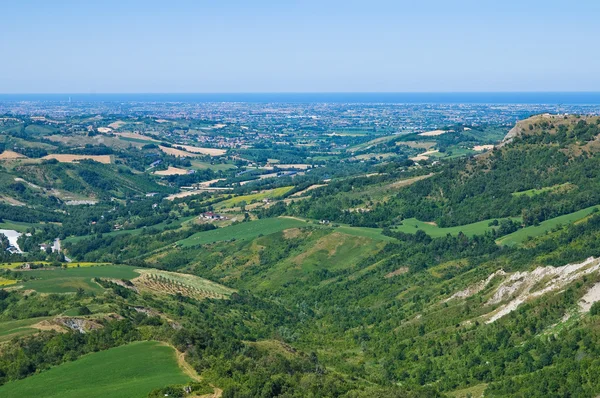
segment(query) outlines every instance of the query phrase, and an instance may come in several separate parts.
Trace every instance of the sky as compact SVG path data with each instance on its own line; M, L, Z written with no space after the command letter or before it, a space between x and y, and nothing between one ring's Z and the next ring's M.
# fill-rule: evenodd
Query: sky
M600 91L600 52L596 44L600 34L600 2L593 0L554 1L550 0L412 0L365 0L361 1L269 0L114 0L92 1L70 0L5 0L0 13L0 93L140 93L287 92L479 92L504 91Z

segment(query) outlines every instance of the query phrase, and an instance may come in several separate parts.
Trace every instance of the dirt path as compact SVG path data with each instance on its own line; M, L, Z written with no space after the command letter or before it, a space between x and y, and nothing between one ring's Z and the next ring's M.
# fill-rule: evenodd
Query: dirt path
M200 381L201 377L190 364L186 362L185 357L185 353L179 351L175 348L176 352L177 360L179 366L184 372L184 373L195 381Z

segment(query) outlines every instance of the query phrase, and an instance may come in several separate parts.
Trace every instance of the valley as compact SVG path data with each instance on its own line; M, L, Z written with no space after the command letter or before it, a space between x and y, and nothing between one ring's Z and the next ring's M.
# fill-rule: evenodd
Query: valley
M189 104L142 105L121 115L99 103L80 113L76 103L66 117L49 104L44 116L9 114L0 122L0 396L287 396L403 397L590 396L600 394L597 372L600 341L600 267L600 121L594 114L534 114L538 107L472 108L475 119L463 120L463 112L449 106L433 106L410 118L412 106L307 105L209 104L200 110ZM174 116L174 109L191 114Z

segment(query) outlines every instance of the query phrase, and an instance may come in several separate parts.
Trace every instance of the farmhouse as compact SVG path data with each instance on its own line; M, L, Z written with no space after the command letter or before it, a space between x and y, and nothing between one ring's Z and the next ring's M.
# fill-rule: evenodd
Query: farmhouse
M225 216L211 212L205 212L200 215L200 218L210 220L226 220L229 219Z

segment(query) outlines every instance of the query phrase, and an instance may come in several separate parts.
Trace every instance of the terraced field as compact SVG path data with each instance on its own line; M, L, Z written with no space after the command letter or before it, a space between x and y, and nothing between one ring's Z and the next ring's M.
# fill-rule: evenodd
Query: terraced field
M209 298L220 299L226 299L234 290L208 280L193 275L150 269L139 269L135 271L140 272L141 276L133 280L134 285L141 290L147 290L158 293L164 293L174 295L178 293L184 296L199 299Z
M176 352L173 348L154 341L132 343L124 346L89 354L73 362L68 362L36 375L20 380L8 383L0 387L0 396L7 398L37 397L76 398L110 397L115 398L121 397L126 398L145 397L154 389L173 384L183 384L191 380L178 365Z

